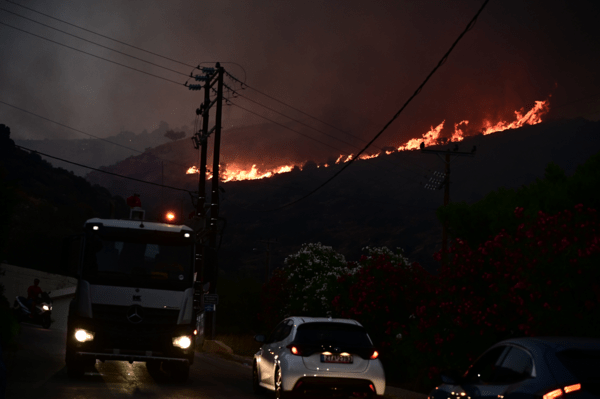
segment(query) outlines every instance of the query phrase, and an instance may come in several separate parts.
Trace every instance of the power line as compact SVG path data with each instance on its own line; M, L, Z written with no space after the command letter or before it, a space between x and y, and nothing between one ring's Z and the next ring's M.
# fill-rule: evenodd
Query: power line
M67 32L51 26L42 23L21 15L17 13L10 11L0 7L0 10L17 16L43 26L49 28L78 39L95 45L134 59L144 62L163 69L185 76L189 76L188 74L162 66L158 64L148 61L120 51L114 49L86 39Z
M80 130L42 116L9 103L0 100L0 103L16 109L39 118L58 125L60 126L88 136L123 148L141 154L145 153L145 151L141 151L118 143L113 142L109 140L93 135ZM181 166L187 167L188 166L169 160L163 159L152 154L148 154L160 160L172 163Z
M248 97L243 95L237 91L225 85L225 87L235 95L243 98L249 101L266 109L291 120L324 135L339 141L352 147L356 149L360 149L360 147L338 138L338 137L331 135L305 123L280 112L257 101L253 100ZM388 170L390 171L400 166L404 169L408 170L411 172L415 172L415 170L395 163L384 157L380 157L384 161L393 164L393 168ZM349 152L338 149L341 152L346 154ZM377 148L383 153L383 148ZM228 98L227 101L231 101ZM367 141L363 139L359 140Z
M273 209L264 211L265 212L278 210L292 205L307 198L322 188L338 176L358 158L391 124L402 112L407 106L421 91L425 85L433 75L446 61L448 57L458 43L467 32L472 29L478 17L490 0L485 0L481 7L463 31L454 42L438 63L412 95L396 113L372 139L359 152L356 156L349 161L338 171L330 178L307 194L300 198L289 203Z
M127 43L93 31L71 23L41 12L26 6L20 4L10 0L5 0L7 2L26 9L39 14L77 28L85 31L102 37L113 41L136 49L162 58L188 67L194 68L197 66L192 65L161 55Z
M296 130L275 121L237 104L232 102L231 100L227 99L226 102L243 110L277 125L294 132L298 134L337 151L343 153L347 153L347 151L342 150L338 148L328 144L315 138L300 132Z
M357 149L360 149L360 147L338 138L334 136L313 127L278 111L261 103L251 99L248 97L241 94L237 91L225 85L225 87L229 90L235 95L243 98L253 103L262 107L279 115L287 118L291 120L304 126L314 130L328 137L332 138Z
M5 0L7 2L44 16L63 23L68 25L104 38L111 40L115 42L135 49L144 52L170 61L182 65L193 68L196 68L196 66L180 61L174 59L136 46L119 40L103 34L84 28L80 26L55 17L41 12L29 7L20 4L10 0ZM244 73L244 84L246 79L246 72L244 68L239 64L235 62L229 61L221 62L221 64L232 64L238 66ZM212 63L216 63L214 62L202 62L199 64Z
M9 0L8 2L48 17L109 39L166 59L188 66L193 67L192 65L177 61L157 54L100 34L78 26L18 4ZM5 11L39 24L91 43L99 46L136 59L165 69L186 76L188 75L182 73L127 54L79 37L20 15L4 9L1 9ZM165 80L178 84L180 83L121 64L115 62L60 43L34 34L18 28L2 23L5 25L32 35L72 49L104 60L140 72ZM232 75L228 73L227 74L233 79L241 84L254 90L276 101L293 109L318 121L334 128L344 133L361 140L365 141L364 139L357 137L306 113L258 90L249 86ZM328 136L343 142L356 148L358 147L319 130L264 105L238 93L231 89L235 93L250 101L255 103L292 120ZM366 148L371 145L374 140L366 145L342 170L350 164L364 152ZM345 154L345 152L324 143L309 136L303 134L292 129L291 130L306 137L310 138L322 144L338 150ZM240 106L239 107L258 116L261 116ZM290 129L285 126L265 118L266 119L278 125ZM233 62L227 62L237 65L245 71L241 65ZM393 169L398 166L396 164Z
M59 45L94 57L138 72L160 79L183 86L185 84L166 78L135 68L101 57L85 51L72 47L50 39L44 37L27 31L13 26L0 21L0 24L14 29L42 39Z
M147 53L188 67L197 68L196 66L161 55L110 37L82 27L36 10L26 6L22 5L10 0L6 0L7 2L44 16L66 24L96 35ZM336 127L277 99L253 87L247 85L246 81L241 81L226 71L226 73L229 77L249 88L259 93L299 112L307 116L354 138L364 141L367 141L353 134L344 131ZM7 10L1 9L5 11L58 31L77 38L119 53L159 67L177 73L187 76L188 75L130 55L82 38L63 31ZM240 64L233 62L221 62L221 64L231 64L236 65L241 68L246 76L245 70ZM209 62L202 62L199 64L204 64ZM242 96L251 101L248 97ZM346 144L353 145L346 142ZM356 146L354 148L360 148Z
M189 75L162 66L125 53L80 37L42 23L5 9L0 8L2 10L36 23L98 46L158 67L186 76ZM59 19L7 0L11 3L48 17L109 39L114 41L151 54L156 55L187 66L194 67L191 65L177 61L157 54L100 34ZM312 129L320 133L358 149L359 147L347 142L304 123L240 94L232 89L228 89L247 100ZM50 40L18 28L5 24L5 25L44 39L52 42L84 53L143 73L179 84L171 80L114 62L87 52L70 47L55 41ZM366 140L353 135L325 122L319 120L321 122L338 130L355 138L365 141ZM226 74L243 85L249 86L232 75L228 73ZM230 64L234 64L238 66L245 72L244 68L240 65L234 62L225 62ZM296 110L316 120L318 119L297 109ZM275 100L295 110L295 108L276 99ZM348 152L336 149L344 154ZM258 91L257 89L252 88L253 90ZM260 92L262 94L271 97L261 92ZM203 61L201 64L207 63Z
M313 137L309 136L289 127L275 121L271 119L239 105L234 103L230 100L225 100L230 104L259 117L293 132L303 136L323 145L338 151L343 154L347 154L347 152L323 142ZM401 175L395 175L398 177L414 182L417 180ZM376 166L372 164L368 163L370 166ZM355 158L351 158L352 162ZM348 154L349 156L353 154ZM386 158L380 158L385 159Z
M229 73L225 72L229 77L238 82L244 87L244 86L249 88L268 98L273 100L294 110L319 122L325 125L337 130L354 138L363 141L367 141L360 137L356 136L337 127L324 121L309 114L278 99L255 88L251 86L244 82L242 82Z
M130 177L107 171L85 165L54 156L47 154L34 150L21 146L15 144L15 147L45 156L54 159L71 164L92 170L111 175L127 179L138 182L156 186L189 193L189 194L193 193L189 190L184 189L147 181Z

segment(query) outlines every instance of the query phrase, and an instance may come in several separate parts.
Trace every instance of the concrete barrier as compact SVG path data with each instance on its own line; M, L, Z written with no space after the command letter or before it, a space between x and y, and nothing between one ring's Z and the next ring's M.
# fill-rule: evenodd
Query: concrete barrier
M59 330L66 331L69 301L74 297L77 282L77 278L44 272L33 269L5 264L1 264L0 269L4 271L4 275L0 275L0 284L3 284L5 288L5 294L11 305L14 301L16 296L27 296L27 288L32 285L35 278L40 280L40 288L46 292L50 291L50 296L53 300L52 318L54 322L50 328Z

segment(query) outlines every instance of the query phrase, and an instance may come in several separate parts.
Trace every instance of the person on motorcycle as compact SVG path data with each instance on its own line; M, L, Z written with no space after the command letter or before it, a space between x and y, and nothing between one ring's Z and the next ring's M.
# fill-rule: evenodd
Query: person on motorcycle
M27 292L28 294L27 299L32 302L31 303L31 312L29 317L32 318L34 317L36 306L38 302L43 291L42 290L39 286L40 280L36 278L34 280L34 284L28 288Z

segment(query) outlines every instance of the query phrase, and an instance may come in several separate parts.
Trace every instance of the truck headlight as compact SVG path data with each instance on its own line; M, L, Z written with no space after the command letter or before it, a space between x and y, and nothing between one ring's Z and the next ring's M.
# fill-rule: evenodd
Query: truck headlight
M48 305L44 304L42 307L43 310L45 311L49 311L51 309Z
M189 348L191 344L191 340L189 336L179 336L181 337L176 337L172 338L172 342L174 346L184 349L185 349Z
M77 329L75 332L75 339L80 342L85 342L92 341L94 338L95 333L87 330L81 329Z

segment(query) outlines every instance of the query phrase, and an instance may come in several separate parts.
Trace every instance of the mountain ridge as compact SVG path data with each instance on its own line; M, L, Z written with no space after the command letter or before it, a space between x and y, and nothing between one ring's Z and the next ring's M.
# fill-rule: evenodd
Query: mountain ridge
M272 268L281 265L285 256L295 252L303 242L319 242L330 245L350 259L355 258L364 246L402 247L411 260L417 260L432 272L439 266L430 255L441 246L441 228L434 212L443 202L443 191L426 191L423 187L434 171L444 171L444 165L437 157L417 151L406 151L357 162L318 192L290 207L267 213L305 195L327 179L341 166L326 168L309 167L261 180L219 183L223 190L220 216L228 220L221 248L221 264L225 270L235 271L240 269L263 270L265 259L257 262L255 249L262 240L278 238L277 248L270 251ZM492 190L517 188L542 177L548 162L555 162L569 175L587 158L600 150L600 123L577 119L546 122L484 136L472 136L457 144L468 151L477 146L475 157L452 161L450 193L451 201L465 201L471 203L480 199ZM149 167L144 171L144 164L152 165L150 159L159 152L162 159L181 160L190 152L191 143L179 142L168 143L105 169L113 173L128 174L135 164L139 170L135 177L196 191L198 175L186 175L182 166ZM108 188L111 192L124 196L136 191L142 193L142 200L156 216L167 207L181 208L185 216L194 209L187 194L178 194L162 188L162 199L157 202L157 190L146 188L141 184L125 183L120 179L92 171L87 178ZM456 143L431 148L451 150Z

